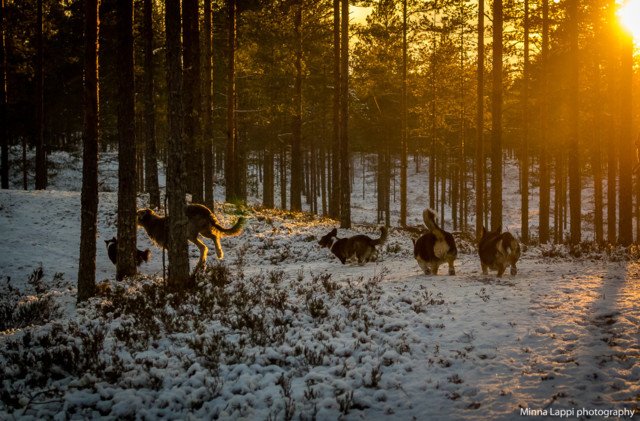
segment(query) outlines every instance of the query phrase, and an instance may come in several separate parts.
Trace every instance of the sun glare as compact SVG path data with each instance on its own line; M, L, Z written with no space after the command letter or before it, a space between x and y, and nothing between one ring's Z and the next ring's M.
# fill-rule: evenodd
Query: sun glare
M634 38L636 41L640 40L640 0L630 0L620 9L619 14L622 24L632 33Z

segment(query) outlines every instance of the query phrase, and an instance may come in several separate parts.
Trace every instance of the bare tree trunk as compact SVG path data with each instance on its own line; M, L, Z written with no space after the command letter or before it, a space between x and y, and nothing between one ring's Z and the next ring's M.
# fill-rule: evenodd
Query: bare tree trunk
M0 85L0 141L2 157L1 158L0 169L1 189L9 189L9 172L7 120L7 102L6 79L5 37L4 32L4 0L0 0Z
M329 216L333 218L338 219L340 215L341 189L340 180L340 102L341 90L340 85L341 81L340 74L340 52L341 48L340 39L340 0L333 0L333 33L334 37L333 42L333 83L334 87L333 108L333 131L331 179L331 186L329 208Z
M98 0L84 0L84 98L83 147L83 177L81 199L81 231L78 276L78 302L82 302L95 295L96 249L98 201L98 146L99 142L98 121L99 110L98 105L98 68L97 64L98 46Z
M36 48L35 79L36 96L35 101L36 107L35 111L36 161L35 188L38 190L46 189L47 185L47 171L46 154L44 138L44 99L43 94L44 90L43 69L43 7L42 0L37 0Z
M632 90L633 84L633 36L629 33L623 33L621 41L621 70L620 93L620 145L619 150L620 176L619 215L619 243L624 246L630 245L633 241L632 214L632 190L633 186L632 177L632 160L634 149L633 128Z
M283 145L281 149L280 168L281 195L281 209L287 209L287 152L286 148L283 143Z
M153 70L154 69L153 52L153 4L152 0L144 0L144 20L143 24L144 42L144 102L145 124L145 144L146 148L145 159L145 172L146 190L149 194L150 205L152 208L160 206L160 197L158 177L157 162L155 119Z
M169 266L168 275L168 286L172 289L181 289L189 284L189 262L186 227L187 219L185 214L186 172L184 157L182 94L182 69L180 0L166 0L165 7L167 84L168 94L168 119L169 127L168 146L167 187L168 211L170 218L169 228L168 255Z
M549 159L548 146L549 142L548 135L548 121L549 117L548 108L548 99L549 95L548 84L548 68L549 36L549 18L548 14L549 10L548 0L543 0L543 17L542 22L543 26L542 37L541 62L542 69L541 69L540 134L540 200L539 223L539 242L544 244L548 242L550 238L550 182Z
M227 75L227 135L226 156L225 169L226 201L234 201L240 198L239 179L239 156L237 134L235 128L235 98L236 94L235 89L235 47L236 25L236 0L226 0L228 11L228 52Z
M204 90L203 99L203 142L204 164L204 205L211 209L214 209L214 169L213 156L214 152L213 143L213 81L212 70L213 66L212 59L212 23L211 0L204 0L204 23L203 27L204 43L204 53L203 86Z
M203 160L202 137L200 122L201 99L199 19L198 0L182 0L183 52L183 77L184 89L183 93L184 105L184 134L186 145L185 155L188 175L187 182L188 190L192 195L192 202L197 203L203 203Z
M580 167L581 159L580 154L579 123L579 64L578 41L578 0L570 0L567 5L568 21L570 42L569 77L569 92L568 96L569 106L569 145L568 152L571 158L568 163L569 177L569 188L570 222L571 243L575 245L580 243L581 239L581 176Z
M477 133L475 153L476 169L476 239L480 239L482 233L484 208L484 173L485 169L484 148L484 138L483 134L484 130L484 2L478 2L478 41L477 46L478 50L477 75L477 104L476 123Z
M275 208L274 197L274 185L275 181L274 176L274 155L273 150L274 146L271 140L273 134L269 133L267 143L265 147L264 158L264 170L263 193L263 205L268 208Z
M121 280L127 276L133 276L136 272L135 258L137 233L136 218L136 163L134 77L133 48L133 0L117 0L118 58L116 69L118 76L118 116L117 120L118 134L118 177L119 181L118 192L118 248L116 279Z
M492 125L491 189L491 229L494 230L502 225L502 54L502 37L503 31L502 0L494 0L493 7L493 76Z
M294 211L298 211L302 210L301 194L303 178L302 169L302 161L303 157L301 153L302 131L302 57L303 53L302 36L302 1L298 0L294 14L294 25L296 37L295 58L294 64L295 68L294 95L293 101L294 105L292 125L291 167L290 198L290 208Z
M350 196L351 192L348 138L348 112L349 92L348 88L349 44L349 0L342 0L341 27L341 83L340 87L341 91L340 139L341 147L340 155L341 161L340 171L341 185L340 226L345 229L351 227L351 211Z
M408 143L408 131L407 76L407 0L403 0L403 18L402 37L403 35L402 48L402 109L401 148L401 180L400 184L401 196L401 211L400 222L401 226L406 227L407 223L407 165Z
M523 105L523 130L521 160L521 224L522 228L521 235L521 241L526 244L529 242L529 112L529 69L530 65L529 60L529 0L525 0L524 5L524 62L522 99Z

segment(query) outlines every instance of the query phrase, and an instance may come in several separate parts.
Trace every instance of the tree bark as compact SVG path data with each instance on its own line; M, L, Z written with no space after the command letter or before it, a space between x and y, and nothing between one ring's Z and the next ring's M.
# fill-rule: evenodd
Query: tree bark
M188 190L192 195L192 203L203 203L203 160L202 133L200 123L201 106L200 49L198 0L182 0L183 14L182 18L183 32L183 78L184 120L184 137L186 144L185 156L188 175L187 184Z
M340 133L341 151L340 155L341 163L340 169L341 189L340 220L340 227L347 229L351 227L351 219L350 196L351 191L350 180L349 150L348 145L348 104L349 100L348 79L349 41L349 0L342 0L341 27L341 98Z
M569 0L567 6L570 46L568 76L569 84L568 88L569 114L569 142L568 153L571 158L568 160L569 184L570 228L570 240L573 245L579 244L581 240L581 180L580 165L581 159L580 154L579 123L579 79L578 26L578 0Z
M239 156L237 134L235 128L235 48L236 26L236 0L226 0L228 11L228 33L227 76L227 118L226 135L227 139L226 144L225 171L226 201L237 201L240 197L238 164Z
M133 0L117 0L118 58L116 68L118 79L118 102L117 113L118 143L118 178L119 182L118 191L118 249L116 277L119 281L128 276L133 276L136 272L135 260L137 231L136 222L136 154L135 129L135 104L133 46Z
M84 111L83 134L83 164L81 202L81 231L78 274L78 302L82 302L95 295L96 249L98 201L98 150L99 140L98 123L99 119L98 96L98 67L97 63L98 49L98 8L99 0L84 0L84 53L85 58L84 67Z
M302 161L303 157L301 153L302 129L302 61L303 51L302 28L302 1L298 0L294 14L295 48L295 75L293 101L292 137L291 154L292 152L291 163L290 200L290 208L293 212L302 210L301 195L303 178L302 169Z
M633 38L631 34L624 32L621 39L621 59L620 104L620 141L619 154L620 176L619 215L619 244L626 246L630 245L633 241L632 215L633 211L632 200L632 158L634 154L634 142L632 130L633 117L632 100L633 74Z
M340 175L340 111L340 100L341 92L340 85L341 81L340 72L340 52L341 48L340 39L340 0L333 0L333 37L333 83L334 87L333 106L333 135L331 167L331 186L329 206L329 216L337 220L340 215L341 192Z
M523 106L522 110L523 114L521 164L521 230L521 241L526 244L529 243L529 112L529 75L530 71L529 52L529 0L525 0L524 5L524 60L523 83L522 102Z
M46 154L44 138L44 98L43 61L43 7L42 0L37 0L36 47L35 80L35 105L35 118L36 122L35 126L36 134L35 132L36 139L35 143L36 149L36 163L35 188L38 190L46 189L47 185L47 171Z
M156 136L155 119L153 69L154 71L153 48L153 0L144 0L143 8L144 20L143 24L144 42L144 102L145 124L145 175L146 191L149 195L150 207L155 208L160 207L160 197L157 164Z
M476 172L476 201L475 205L476 211L476 238L478 241L481 237L483 229L484 199L484 173L485 169L484 146L484 45L484 2L480 1L478 5L478 31L477 35L478 39L477 44L478 53L477 72L477 100L476 127L477 133L475 150Z
M182 92L181 26L180 7L180 0L166 0L165 5L167 85L168 93L168 121L169 127L168 148L167 187L168 210L170 217L169 229L168 254L169 267L168 274L168 286L173 289L180 289L189 284L189 262L186 227L187 221L185 213L186 173L184 158Z
M540 147L540 199L539 222L539 242L543 244L548 242L550 238L550 182L549 159L548 118L549 120L548 103L549 90L548 87L549 27L549 7L548 0L543 0L543 5L541 61L541 66L540 121L540 136L541 140Z
M204 23L203 27L204 43L204 69L203 86L204 90L203 99L203 142L204 164L204 204L210 209L214 209L214 169L213 156L214 152L213 145L213 81L212 70L213 66L212 59L212 23L211 0L204 0Z
M401 147L401 172L400 176L401 204L400 226L406 227L407 223L407 165L408 143L408 125L407 92L407 0L403 0L403 21L402 34L403 38L402 43L402 99L401 103L402 108Z
M494 0L493 7L493 75L492 98L492 135L491 176L491 230L495 230L502 225L502 58L503 54L502 39L503 29L502 0Z

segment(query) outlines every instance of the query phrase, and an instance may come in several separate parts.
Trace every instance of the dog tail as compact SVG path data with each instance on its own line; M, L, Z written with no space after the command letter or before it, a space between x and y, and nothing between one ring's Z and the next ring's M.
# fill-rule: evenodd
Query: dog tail
M383 226L379 229L381 230L381 234L380 238L373 240L372 243L375 246L384 244L386 242L388 235L388 231L387 227Z
M437 240L441 241L445 240L444 233L436 223L437 214L433 210L429 209L425 209L423 213L423 219L425 224L430 231L435 235Z
M224 228L220 226L214 221L215 226L217 230L226 236L236 236L241 234L245 221L246 221L244 217L240 217L237 221L232 227L228 228Z

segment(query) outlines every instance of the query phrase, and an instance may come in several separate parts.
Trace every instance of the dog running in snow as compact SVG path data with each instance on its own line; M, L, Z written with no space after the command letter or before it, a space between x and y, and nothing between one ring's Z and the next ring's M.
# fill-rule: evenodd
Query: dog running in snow
M200 258L196 267L202 265L206 261L208 250L207 246L198 238L199 234L214 241L215 250L218 259L222 259L224 254L220 244L220 238L232 236L236 236L242 233L242 229L245 219L240 217L233 226L229 228L225 228L221 226L216 218L208 208L199 204L189 204L185 210L186 216L188 220L187 227L187 239L199 248L200 254ZM168 243L168 237L169 225L167 216L159 216L150 209L142 209L137 211L137 225L145 230L150 239L158 246L162 248L166 248Z
M502 233L501 225L494 231L488 231L483 226L483 233L479 243L478 247L482 270L483 274L487 275L489 269L498 271L497 276L501 278L507 266L511 267L510 272L513 277L517 274L517 269L516 264L520 256L520 247L519 243L511 233L507 232Z
M426 275L432 274L436 276L440 265L446 262L449 266L449 275L455 275L454 261L457 256L457 250L454 238L450 233L443 230L436 223L437 214L430 209L426 209L423 213L423 219L425 224L429 231L421 236L418 240L413 240L414 244L414 257Z
M337 229L334 229L319 240L318 243L320 247L327 248L344 264L348 261L357 261L359 265L363 265L368 262L377 260L378 254L377 245L381 245L385 243L388 235L388 231L386 227L381 227L381 236L377 239L373 239L368 236L363 234L341 239L337 237Z
M112 239L108 240L104 240L106 244L109 259L110 259L115 266L117 259L117 238L113 237ZM135 259L136 266L140 266L143 262L147 262L149 260L151 253L148 248L143 251L137 248Z

